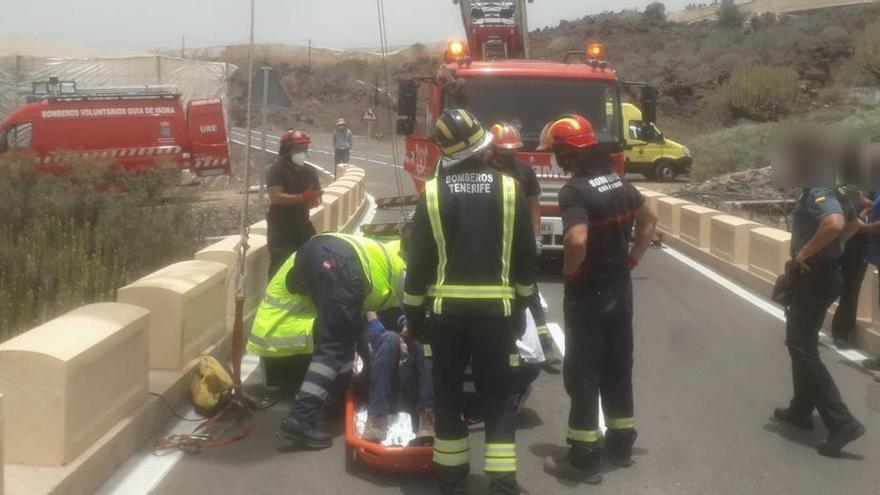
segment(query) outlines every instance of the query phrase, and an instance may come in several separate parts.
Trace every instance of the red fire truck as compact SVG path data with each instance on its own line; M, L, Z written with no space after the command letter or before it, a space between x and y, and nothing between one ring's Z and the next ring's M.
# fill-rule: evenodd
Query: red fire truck
M180 94L161 88L121 88L77 91L75 83L54 80L44 83L34 83L34 92L0 124L0 153L16 150L32 155L40 172L58 175L69 171L71 164L83 159L106 160L120 170L132 172L149 170L164 162L174 164L199 176L230 174L227 136L221 100L216 98L190 100L185 106Z
M604 45L590 42L584 51L569 52L563 61L529 61L529 52L525 0L489 1L453 0L459 3L468 41L453 40L448 46L445 63L434 76L399 80L397 133L406 136L406 155L404 166L420 191L426 179L434 176L439 150L431 138L432 123L445 108L458 107L468 109L487 127L499 121L511 122L520 130L525 146L518 158L534 165L543 190L541 200L543 245L547 251L562 250L562 227L556 194L567 178L549 153L536 151L540 133L547 123L564 114L577 113L587 117L593 125L600 143L614 158L618 173L623 173L624 131L622 121L621 101L624 85L632 85L640 96L645 126L655 121L657 90L643 83L622 83L605 59Z

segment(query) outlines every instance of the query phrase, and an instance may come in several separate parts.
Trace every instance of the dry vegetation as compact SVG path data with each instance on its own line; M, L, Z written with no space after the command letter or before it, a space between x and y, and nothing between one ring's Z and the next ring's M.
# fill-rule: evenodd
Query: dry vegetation
M136 176L113 177L104 166L78 163L72 175L61 177L42 176L35 173L32 161L17 156L4 156L0 161L0 219L0 310L0 340L4 340L41 322L84 304L115 299L115 289L171 262L192 257L197 241L195 220L186 204L170 202L161 193L168 189L167 174L160 171Z

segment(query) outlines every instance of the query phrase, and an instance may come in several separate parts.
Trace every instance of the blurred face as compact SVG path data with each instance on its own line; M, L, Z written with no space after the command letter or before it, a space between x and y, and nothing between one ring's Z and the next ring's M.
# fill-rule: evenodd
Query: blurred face
M567 145L556 145L553 149L558 166L568 173L573 173L578 171L581 166L580 160L578 160L578 154L576 149Z

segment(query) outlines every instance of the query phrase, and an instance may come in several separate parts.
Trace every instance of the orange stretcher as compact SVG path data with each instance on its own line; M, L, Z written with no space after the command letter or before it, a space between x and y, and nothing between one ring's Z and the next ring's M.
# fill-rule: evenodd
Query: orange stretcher
M354 391L350 388L347 393L345 406L346 468L351 469L360 464L382 471L394 473L422 473L432 470L433 447L428 446L387 447L376 443L363 440L357 433L355 426L356 403Z

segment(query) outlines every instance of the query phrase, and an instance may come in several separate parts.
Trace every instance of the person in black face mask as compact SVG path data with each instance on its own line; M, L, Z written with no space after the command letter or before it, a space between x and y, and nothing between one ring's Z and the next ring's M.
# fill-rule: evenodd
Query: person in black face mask
M540 200L541 188L532 166L517 159L515 154L524 146L516 126L506 122L500 122L493 125L490 130L493 140L489 155L488 162L498 171L515 179L521 186L527 198L533 228L535 233L537 253L540 257L542 246ZM528 306L536 325L539 338L545 358L544 368L552 372L554 365L560 364L561 360L556 356L546 321L546 316L541 301L540 294L537 290L532 297Z

